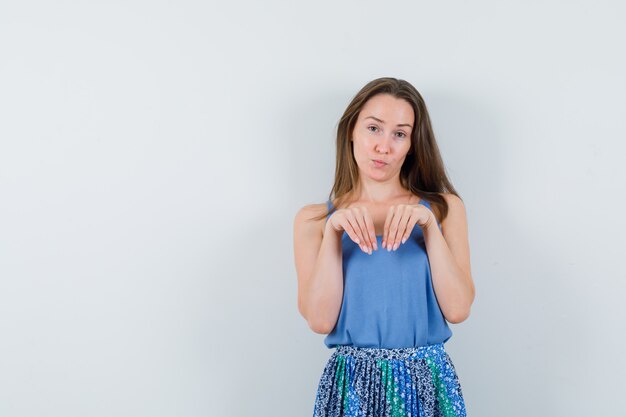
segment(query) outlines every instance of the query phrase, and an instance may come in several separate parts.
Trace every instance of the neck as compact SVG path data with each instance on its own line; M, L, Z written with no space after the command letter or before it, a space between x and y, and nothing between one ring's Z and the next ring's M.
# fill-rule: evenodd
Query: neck
M354 199L359 201L363 201L375 203L384 202L405 196L410 192L398 182L392 183L388 183L372 182L370 183L361 183L353 193Z

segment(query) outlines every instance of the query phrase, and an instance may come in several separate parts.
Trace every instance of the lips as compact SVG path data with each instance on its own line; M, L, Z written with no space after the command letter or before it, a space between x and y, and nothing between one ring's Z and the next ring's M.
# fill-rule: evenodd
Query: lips
M374 165L374 167L379 168L386 166L387 164L386 162L379 160L372 160Z

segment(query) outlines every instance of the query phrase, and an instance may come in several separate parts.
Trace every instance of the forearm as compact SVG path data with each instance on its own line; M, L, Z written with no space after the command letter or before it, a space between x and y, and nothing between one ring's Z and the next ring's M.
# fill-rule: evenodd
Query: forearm
M431 214L431 221L423 230L426 248L430 265L433 287L440 307L447 321L457 323L466 319L470 312L471 305L474 299L474 289L470 278L458 265L446 242L444 237L437 224L434 214Z
M324 234L315 266L311 275L307 281L303 292L304 296L304 308L306 320L311 328L318 333L329 333L335 325L340 311L343 293L342 249L341 240L342 234L334 230L331 226L327 224Z

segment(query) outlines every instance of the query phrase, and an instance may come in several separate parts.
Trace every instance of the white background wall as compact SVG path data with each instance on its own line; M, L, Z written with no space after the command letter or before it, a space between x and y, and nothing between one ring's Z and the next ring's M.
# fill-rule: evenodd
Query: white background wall
M563 416L618 415L626 406L623 388L625 357L624 189L626 62L623 50L625 7L619 1L465 2L252 2L161 1L47 2L11 1L0 5L0 414L5 417L40 416L310 416L319 377L330 352L297 313L292 218L302 205L325 201L334 175L334 133L339 117L354 94L370 79L389 75L411 81L425 97L449 174L467 207L473 275L478 293L469 320L451 327L454 334L446 346L457 368L470 416Z

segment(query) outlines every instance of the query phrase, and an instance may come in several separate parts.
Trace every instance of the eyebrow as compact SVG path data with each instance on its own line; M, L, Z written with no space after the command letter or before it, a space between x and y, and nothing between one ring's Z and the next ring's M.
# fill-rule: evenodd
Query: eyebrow
M385 122L380 119L377 118L373 116L369 116L364 119L370 118L375 120L379 122L384 124ZM404 126L413 127L410 124L406 123L402 124L397 124L398 127Z

